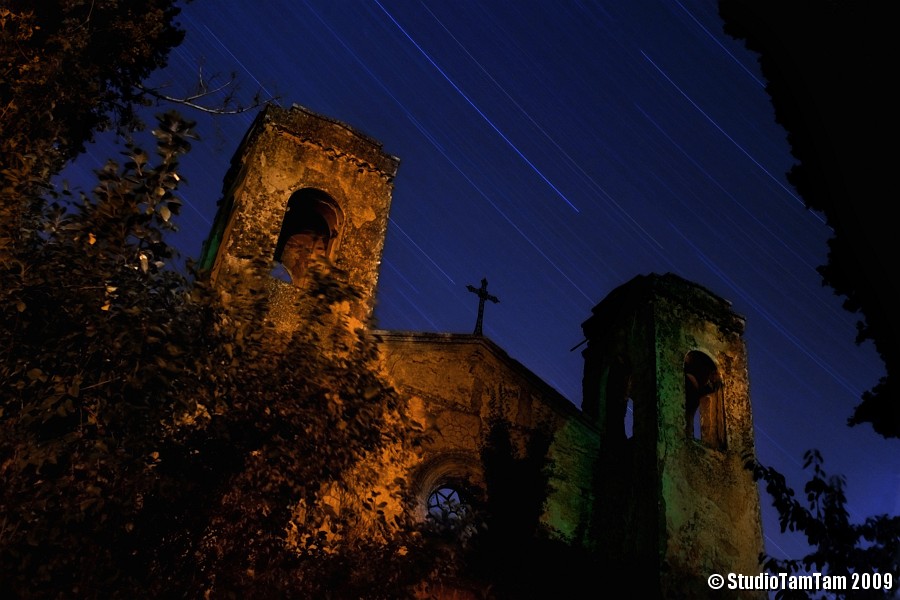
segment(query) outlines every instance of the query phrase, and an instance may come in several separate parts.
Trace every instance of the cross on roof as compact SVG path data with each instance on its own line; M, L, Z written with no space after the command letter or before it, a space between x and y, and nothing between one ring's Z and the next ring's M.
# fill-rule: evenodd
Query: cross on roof
M468 291L477 294L479 299L479 305L477 318L474 333L476 335L483 335L482 331L483 317L485 301L489 300L495 303L499 303L499 299L495 296L488 294L487 289L488 282L486 278L481 279L481 288L476 288L471 285L467 285Z

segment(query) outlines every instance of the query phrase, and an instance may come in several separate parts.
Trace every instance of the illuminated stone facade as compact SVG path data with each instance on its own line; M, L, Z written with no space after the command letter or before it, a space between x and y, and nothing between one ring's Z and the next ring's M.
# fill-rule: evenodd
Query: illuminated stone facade
M596 534L610 560L623 560L666 575L661 581L661 596L697 598L710 594L704 574L758 573L758 553L762 548L758 491L743 462L755 454L745 345L741 336L745 322L731 311L730 304L701 287L670 274L637 277L606 296L583 326L586 338L583 410L600 428L600 447L595 471L598 476ZM623 426L626 410L633 411L628 432Z
M379 340L384 375L409 401L412 415L430 434L422 455L414 464L382 465L388 477L401 473L414 484L419 519L458 493L475 500L486 492L481 452L492 417L505 419L519 443L538 428L551 432L552 492L545 505L543 522L555 536L604 554L611 565L647 575L641 583L652 596L698 598L711 594L705 579L711 573L757 574L762 543L758 491L742 460L754 452L743 322L723 299L672 274L637 277L611 293L583 324L586 339L582 410L576 407L490 340L480 335L371 331ZM345 125L296 106L286 110L271 106L261 113L240 146L226 180L224 197L201 261L216 283L224 272L261 257L281 265L269 284L273 299L272 318L285 330L300 326L289 307L307 265L318 256L329 259L361 293L360 299L344 308L352 326L364 327L371 318L397 160L383 151L380 144Z

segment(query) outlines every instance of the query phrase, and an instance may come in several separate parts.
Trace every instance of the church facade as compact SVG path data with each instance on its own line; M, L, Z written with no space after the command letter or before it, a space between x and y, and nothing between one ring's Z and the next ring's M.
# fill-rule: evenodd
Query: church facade
M763 549L758 490L744 462L755 453L742 318L722 298L673 274L649 274L624 283L594 308L582 325L585 334L583 392L580 409L478 331L472 334L369 330L378 340L384 377L408 400L412 414L430 434L421 456L412 464L386 466L386 470L403 469L416 497L416 518L443 518L486 493L481 451L492 419L502 418L522 440L537 429L549 433L548 459L552 461L551 492L544 505L543 524L559 538L630 564L660 597L708 597L707 576L728 573L757 574L760 570L758 558ZM259 114L232 160L218 214L200 260L214 283L228 280L223 274L262 256L278 265L270 283L272 319L285 331L299 326L289 298L307 276L310 263L322 257L337 266L361 295L344 312L352 327L366 328L371 318L398 159L384 152L381 144L349 126L295 105L289 109L270 106Z

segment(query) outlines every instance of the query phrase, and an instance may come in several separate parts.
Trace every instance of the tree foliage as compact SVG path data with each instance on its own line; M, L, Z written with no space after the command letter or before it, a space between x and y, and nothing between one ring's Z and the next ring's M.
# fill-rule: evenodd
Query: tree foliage
M164 66L170 50L181 42L183 35L174 20L179 11L174 0L149 0L143 3L124 0L100 0L93 2L74 0L50 0L30 1L12 0L0 8L0 115L0 138L3 148L1 169L17 183L35 177L45 180L78 154L97 131L117 126L125 130L141 126L135 108L142 103L142 94L135 86L155 70Z
M407 509L392 513L388 506L408 509L405 480L383 481L379 461L386 456L401 463L417 452L416 426L408 419L405 401L377 375L377 347L364 333L347 330L334 310L356 294L334 270L315 271L305 304L298 307L303 322L314 323L285 336L265 320L271 265L267 264L222 287L227 290L226 327L220 330L218 363L205 387L213 393L208 408L218 458L231 456L227 479L214 487L201 540L193 552L197 562L187 566L198 579L199 589L237 594L241 597L342 597L361 594L352 590L369 589L371 597L396 597L421 574L404 556L412 553L417 540ZM251 282L248 292L239 293L244 282Z
M401 597L430 571L430 561L409 560L421 539L407 522L405 480L379 481L377 459L402 459L417 449L403 401L377 374L375 341L347 327L339 310L356 293L332 267L318 269L297 310L310 325L286 334L267 319L271 265L260 263L213 288L202 273L181 273L167 239L179 212L179 161L194 139L193 125L172 112L162 115L154 132L158 150L154 157L133 143L97 172L97 185L87 194L55 190L50 180L100 130L115 127L126 133L141 126L138 110L150 93L141 82L181 39L174 0L7 3L0 10L0 316L0 563L5 593L19 598L218 597Z
M762 556L762 563L772 573L788 573L801 574L813 572L847 577L850 582L853 573L872 573L891 574L894 578L900 571L900 517L887 515L869 517L861 524L851 523L846 505L845 478L841 476L829 476L824 469L822 456L818 451L810 450L804 456L804 468L812 468L812 476L803 489L805 501L799 499L782 474L753 460L747 464L756 479L765 482L766 488L779 515L781 530L803 534L811 549L810 553L799 559L777 559L771 556ZM866 590L848 590L844 593L838 592L838 597L857 598L887 598L893 596L897 582L890 589ZM809 598L804 591L780 590L776 598Z
M112 565L136 556L120 533L132 531L142 497L153 489L153 464L175 413L188 407L178 375L191 365L185 352L197 330L185 280L163 266L173 254L161 237L180 205L173 193L177 183L177 156L188 147L189 126L169 115L158 128L160 163L152 167L145 152L130 146L127 161L121 168L111 161L100 171L93 196L70 202L33 200L37 230L22 238L28 242L9 246L11 256L0 271L0 310L4 323L0 373L3 463L3 570L10 580L37 590L65 581L70 593L83 593L85 584L76 573L95 571L110 579L99 587L113 585L129 569Z
M0 268L0 312L4 320L0 374L0 479L0 565L6 586L18 597L127 597L155 595L268 597L272 596L322 597L374 583L385 597L393 597L424 574L418 565L401 559L417 542L414 529L384 507L406 503L404 480L383 486L371 461L389 451L396 457L416 450L403 399L377 376L375 342L343 326L336 309L355 294L332 269L317 271L301 309L314 325L283 334L266 318L270 265L255 265L219 287L178 274L169 263L174 255L165 238L178 212L178 158L191 146L192 125L170 112L153 132L159 142L156 162L135 145L127 145L124 164L111 162L98 172L98 184L89 195L53 194L45 203L36 198L38 228L24 243L9 244L11 259Z
M9 0L0 7L0 229L7 244L35 226L28 221L35 216L27 200L51 189L50 180L71 160L81 153L97 132L114 129L128 139L134 131L143 129L143 108L162 99L218 113L241 111L225 104L212 108L199 105L198 99L234 88L232 79L213 88L198 75L198 92L186 98L172 98L144 85L145 78L165 65L170 51L182 41L184 34L175 19L180 12L178 0L93 0ZM223 102L230 100L226 92Z

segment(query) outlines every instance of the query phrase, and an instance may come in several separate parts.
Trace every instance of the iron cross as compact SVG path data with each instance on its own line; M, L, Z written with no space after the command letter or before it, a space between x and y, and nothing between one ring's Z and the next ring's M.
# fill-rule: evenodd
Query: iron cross
M482 335L482 329L485 301L489 300L495 303L499 303L499 299L495 296L488 294L487 289L488 282L485 277L481 281L481 288L476 288L471 285L467 285L467 290L478 295L479 301L478 315L474 331L474 335Z

